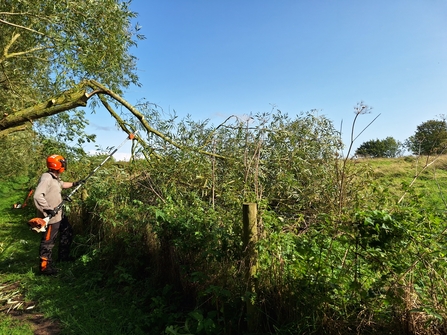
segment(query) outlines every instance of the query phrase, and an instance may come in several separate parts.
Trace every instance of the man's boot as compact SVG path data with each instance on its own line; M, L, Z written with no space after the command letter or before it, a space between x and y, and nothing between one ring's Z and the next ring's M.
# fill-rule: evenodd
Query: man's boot
M51 266L51 262L47 259L43 258L41 258L40 267L40 273L44 275L56 275L58 271L54 268Z

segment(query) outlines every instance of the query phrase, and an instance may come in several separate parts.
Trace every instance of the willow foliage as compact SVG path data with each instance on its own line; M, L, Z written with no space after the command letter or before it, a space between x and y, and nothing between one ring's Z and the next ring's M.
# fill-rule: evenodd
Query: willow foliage
M44 98L66 90L83 78L96 79L119 93L123 87L139 83L136 74L136 58L129 53L129 49L136 44L136 39L141 38L131 26L131 21L137 15L129 9L130 2L111 0L92 1L88 0L73 1L29 0L5 0L0 11L0 25L2 33L0 37L0 107L5 112L10 113L38 102Z

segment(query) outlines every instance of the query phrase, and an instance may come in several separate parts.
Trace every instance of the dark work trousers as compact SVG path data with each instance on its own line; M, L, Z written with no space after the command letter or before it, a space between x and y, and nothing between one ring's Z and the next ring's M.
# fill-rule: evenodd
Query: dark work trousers
M61 261L68 261L70 258L70 249L73 239L73 230L66 216L64 216L60 224L59 231L60 237L58 253L58 260Z
M70 247L73 240L73 231L68 219L64 216L60 222L48 225L47 231L43 233L40 245L40 261L41 259L40 267L41 271L45 270L47 267L51 267L53 261L52 258L52 251L55 245L58 235L60 235L59 248L58 259L61 261L65 261L69 259Z

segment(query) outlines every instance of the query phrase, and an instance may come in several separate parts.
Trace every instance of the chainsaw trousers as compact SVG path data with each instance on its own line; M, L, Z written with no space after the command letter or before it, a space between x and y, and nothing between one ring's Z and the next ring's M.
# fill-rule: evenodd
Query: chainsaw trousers
M62 261L69 259L70 248L73 238L73 231L71 226L67 218L63 217L62 221L52 224L48 225L47 230L43 234L40 245L40 270L44 272L47 268L52 266L53 259L52 258L52 252L57 240L58 235L60 235L58 258Z
M60 239L59 243L58 256L59 261L68 261L70 257L70 249L73 239L73 230L67 218L67 217L64 216L60 224L59 231Z

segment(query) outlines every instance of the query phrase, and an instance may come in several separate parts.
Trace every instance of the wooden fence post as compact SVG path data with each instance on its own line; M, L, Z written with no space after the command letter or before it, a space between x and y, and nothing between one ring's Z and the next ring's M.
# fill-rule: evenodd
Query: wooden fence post
M246 299L247 319L248 332L252 332L256 331L258 318L255 304L256 294L256 288L255 277L257 270L257 252L255 248L258 234L257 231L257 203L245 203L243 206L243 242L245 261L245 274L247 289Z

